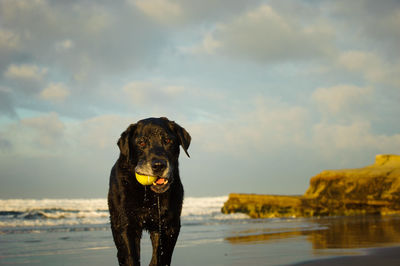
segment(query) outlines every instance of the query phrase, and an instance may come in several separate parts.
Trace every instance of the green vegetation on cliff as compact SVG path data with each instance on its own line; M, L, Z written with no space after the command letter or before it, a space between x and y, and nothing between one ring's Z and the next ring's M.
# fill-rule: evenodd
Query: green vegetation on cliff
M248 214L252 218L315 216L344 215L371 214L391 214L400 213L400 156L396 155L377 155L375 164L362 168L356 169L334 170L327 170L322 172L311 179L309 188L303 196L281 196L246 194L230 194L228 200L224 205L222 209L222 213L230 213L239 212Z

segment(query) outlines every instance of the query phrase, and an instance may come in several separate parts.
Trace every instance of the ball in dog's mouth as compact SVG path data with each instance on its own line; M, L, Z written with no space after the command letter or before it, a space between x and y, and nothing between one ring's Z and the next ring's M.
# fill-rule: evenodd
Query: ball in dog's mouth
M147 185L151 185L157 181L157 177L153 176L146 175L135 172L135 176L138 182L143 185L145 186Z
M171 182L171 180L167 178L165 178L154 176L146 175L135 172L135 174L137 181L141 184L145 186L151 186L151 188L154 192L158 193L162 193L168 190Z

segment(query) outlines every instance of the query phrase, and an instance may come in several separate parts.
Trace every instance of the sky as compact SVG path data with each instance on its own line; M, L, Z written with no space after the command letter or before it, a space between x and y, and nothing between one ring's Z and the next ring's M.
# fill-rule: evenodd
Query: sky
M116 143L121 133L132 123L144 118L165 116L181 125L191 134L190 159L181 153L180 170L186 196L218 196L234 192L272 194L304 194L309 184L309 179L325 169L357 168L374 163L375 154L400 154L400 2L395 0L316 1L208 0L130 0L122 1L0 0L0 198L101 198L107 196L109 173L119 154Z

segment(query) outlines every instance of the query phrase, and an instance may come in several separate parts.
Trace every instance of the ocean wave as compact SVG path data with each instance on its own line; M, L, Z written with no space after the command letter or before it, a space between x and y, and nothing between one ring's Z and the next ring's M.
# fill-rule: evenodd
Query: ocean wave
M107 205L107 200L104 198L97 199L9 199L5 200L0 198L0 211L15 211L24 212L32 210L42 210L55 211L59 210L70 211L87 211L108 210Z
M7 200L0 200L0 231L4 231L3 229L15 228L28 229L45 227L49 228L63 226L98 225L105 225L109 224L109 213L106 199L12 199ZM246 219L247 215L239 214L226 215L221 213L221 208L228 197L226 196L218 197L189 197L185 198L182 212L182 219L183 225L188 225L203 224L227 220Z
M109 213L108 212L106 199L20 199L11 199L9 200L0 200L0 228L19 227L41 227L46 226L48 227L64 225L99 224L104 224L108 222Z

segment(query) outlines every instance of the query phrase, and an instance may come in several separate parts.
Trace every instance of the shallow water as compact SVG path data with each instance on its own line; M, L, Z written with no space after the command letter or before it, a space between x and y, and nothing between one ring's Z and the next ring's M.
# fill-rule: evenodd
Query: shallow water
M174 265L284 265L317 258L364 253L366 248L400 245L400 216L339 217L314 219L310 218L276 219L248 219L242 215L223 215L219 211L227 197L212 197L210 198L186 198L182 217L182 228L172 260ZM2 200L0 204L0 264L29 265L117 265L116 252L109 227L106 200L51 200L10 202ZM142 265L147 265L151 256L151 244L147 232L143 237L141 245Z

